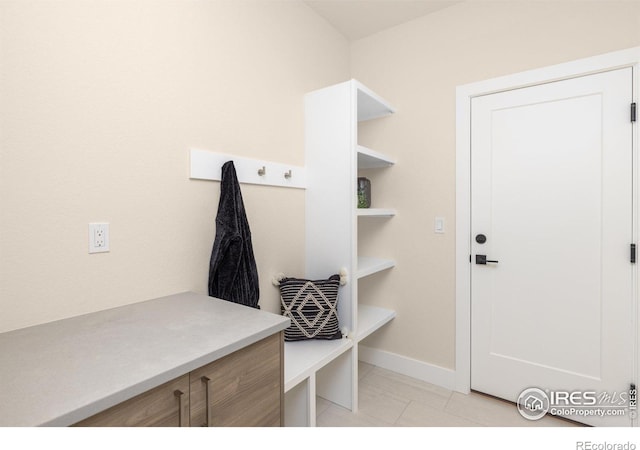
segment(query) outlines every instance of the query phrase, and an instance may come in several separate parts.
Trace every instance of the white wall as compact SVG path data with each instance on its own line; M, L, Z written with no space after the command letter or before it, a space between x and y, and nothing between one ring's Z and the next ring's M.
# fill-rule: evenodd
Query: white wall
M502 2L468 1L355 42L351 49L352 75L381 95L398 109L396 115L360 126L360 143L397 157L397 165L392 169L378 174L370 172L374 201L383 206L396 206L399 215L386 223L365 223L360 225L361 244L369 253L396 258L398 265L389 273L364 280L359 285L359 296L365 303L396 308L398 316L391 324L367 340L366 345L447 368L455 367L455 89L458 85L640 45L640 2L582 2L557 1L553 2L523 1ZM446 217L445 235L433 234L435 216Z
M273 1L1 1L0 6L0 332L188 290L206 293L209 258L214 235L219 183L189 180L189 147L196 147L304 166L303 137L303 93L348 79L348 42L301 2ZM242 185L261 281L262 307L279 313L278 292L269 282L274 272L304 273L304 190ZM111 252L88 255L87 223L104 220L111 224Z

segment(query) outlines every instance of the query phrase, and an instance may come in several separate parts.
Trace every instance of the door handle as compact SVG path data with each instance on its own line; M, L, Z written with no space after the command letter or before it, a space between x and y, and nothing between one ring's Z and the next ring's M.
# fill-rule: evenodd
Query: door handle
M201 426L207 427L212 427L211 410L211 401L210 397L211 393L211 379L206 376L201 376L201 380L205 385L205 389L206 419L206 423Z
M174 392L174 396L178 399L178 419L179 427L182 427L183 425L184 420L183 415L183 404L182 400L183 398L184 392L183 392L179 390L175 390Z
M486 265L488 263L494 263L496 264L500 261L496 260L488 260L486 255L477 254L476 257L476 264L482 265Z

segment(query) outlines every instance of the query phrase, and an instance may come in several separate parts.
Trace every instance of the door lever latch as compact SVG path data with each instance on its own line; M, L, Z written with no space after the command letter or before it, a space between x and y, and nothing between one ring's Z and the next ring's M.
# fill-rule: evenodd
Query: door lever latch
M476 257L476 264L482 265L486 265L488 263L494 263L496 264L500 261L496 260L488 260L486 255L477 254Z

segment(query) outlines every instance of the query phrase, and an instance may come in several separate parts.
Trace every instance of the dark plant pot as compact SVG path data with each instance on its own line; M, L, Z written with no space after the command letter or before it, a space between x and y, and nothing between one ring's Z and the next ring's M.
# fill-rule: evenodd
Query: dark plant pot
M358 180L357 199L358 197L358 208L369 208L371 205L371 184L370 180L364 177L359 177Z

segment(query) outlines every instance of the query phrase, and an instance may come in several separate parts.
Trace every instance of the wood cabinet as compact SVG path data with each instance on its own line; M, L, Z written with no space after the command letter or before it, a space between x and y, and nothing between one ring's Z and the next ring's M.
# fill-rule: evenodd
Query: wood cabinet
M191 415L190 419L192 426L280 426L281 422L283 386L281 349L282 341L279 334L265 339L194 371L190 375Z
M189 426L189 375L187 374L137 396L73 425L81 427L149 427L158 426L162 427Z
M279 332L211 363L88 418L74 425L94 427L109 426L125 427L148 426L249 426L254 427L283 425L283 334Z

